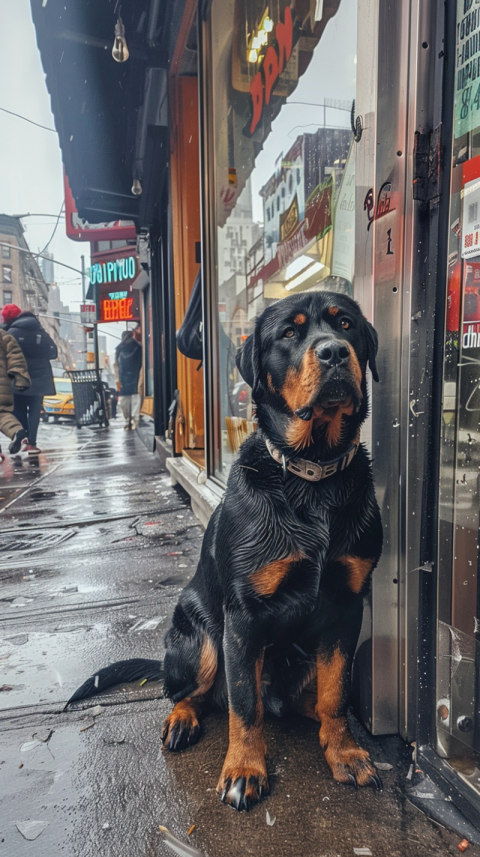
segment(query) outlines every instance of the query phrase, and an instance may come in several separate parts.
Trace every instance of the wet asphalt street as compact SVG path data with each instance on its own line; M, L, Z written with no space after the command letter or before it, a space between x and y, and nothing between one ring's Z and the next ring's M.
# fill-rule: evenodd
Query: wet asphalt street
M412 751L396 738L373 739L354 723L357 735L376 761L393 767L382 771L383 793L335 785L319 748L316 723L304 720L267 720L265 728L272 792L269 798L247 815L224 807L214 791L227 745L227 717L213 714L206 720L200 744L179 755L162 754L159 737L162 720L171 709L157 682L120 688L63 712L63 705L78 685L101 666L127 657L163 657L163 640L179 591L194 572L203 533L181 488L172 488L158 458L147 450L136 433L123 431L118 419L109 430L93 428L78 430L68 425L42 425L38 441L44 452L38 459L7 459L2 465L0 502L0 854L10 857L72 855L83 857L138 857L174 854L163 840L159 824L206 857L253 855L291 857L354 857L355 853L384 857L421 857L458 854L460 837L430 821L404 796ZM466 855L480 856L480 848L470 845Z

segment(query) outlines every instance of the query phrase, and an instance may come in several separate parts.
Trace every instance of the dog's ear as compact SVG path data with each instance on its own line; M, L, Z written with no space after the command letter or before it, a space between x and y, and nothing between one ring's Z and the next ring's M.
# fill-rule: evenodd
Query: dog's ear
M375 360L378 348L378 335L372 324L365 320L365 337L367 348L367 357L373 378L377 383L379 380L376 365L376 360Z
M263 397L263 393L260 376L261 370L260 339L260 335L259 322L257 321L254 331L245 341L243 345L237 350L236 357L236 365L243 378L252 389L252 397L255 402L259 402Z

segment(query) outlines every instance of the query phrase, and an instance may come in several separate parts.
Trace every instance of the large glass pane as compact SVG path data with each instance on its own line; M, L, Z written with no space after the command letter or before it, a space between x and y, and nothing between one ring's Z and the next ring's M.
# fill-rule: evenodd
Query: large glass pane
M236 349L252 330L252 322L269 303L295 292L321 288L354 293L355 162L350 116L356 89L357 0L296 0L292 5L284 0L266 4L260 0L213 0L211 16L212 85L211 114L213 121L214 187L216 260L216 297L218 308L218 390L218 436L214 473L223 481L241 442L254 427L250 391L237 372L234 360Z
M457 6L454 135L450 207L450 235L443 394L442 449L440 488L438 633L437 688L437 749L475 791L480 791L479 653L479 555L480 385L480 82L477 75L480 50L480 2L468 3L458 0Z

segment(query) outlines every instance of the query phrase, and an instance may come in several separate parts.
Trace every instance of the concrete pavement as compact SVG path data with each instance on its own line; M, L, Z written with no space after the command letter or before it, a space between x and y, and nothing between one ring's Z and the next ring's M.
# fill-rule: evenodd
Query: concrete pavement
M412 751L396 738L372 739L355 721L352 726L375 760L393 767L382 772L383 793L335 785L319 748L316 724L302 719L268 720L265 727L272 795L247 815L223 807L214 791L227 745L226 716L209 716L200 744L179 755L161 753L159 734L162 721L171 708L158 683L127 686L63 712L63 704L80 683L102 665L128 657L162 658L164 637L179 591L194 572L203 533L182 490L172 487L157 458L144 447L136 433L125 432L113 422L111 429L76 429L67 425L42 425L38 441L44 452L37 460L19 459L3 463L0 498L0 688L0 771L0 855L61 855L135 857L172 854L158 829L161 824L205 857L252 855L291 857L353 857L362 847L376 857L421 857L458 854L459 837L428 820L405 796ZM480 848L470 845L466 854L479 857Z

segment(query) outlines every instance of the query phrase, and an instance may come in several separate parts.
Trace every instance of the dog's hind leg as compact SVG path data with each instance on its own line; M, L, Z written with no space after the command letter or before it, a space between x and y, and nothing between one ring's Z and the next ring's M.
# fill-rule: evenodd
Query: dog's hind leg
M167 637L167 653L165 659L165 695L170 696L176 703L172 712L165 720L161 737L165 749L172 751L180 751L196 743L200 736L200 718L208 703L209 694L215 679L218 663L218 653L213 641L206 631L191 637L176 634L174 628Z

